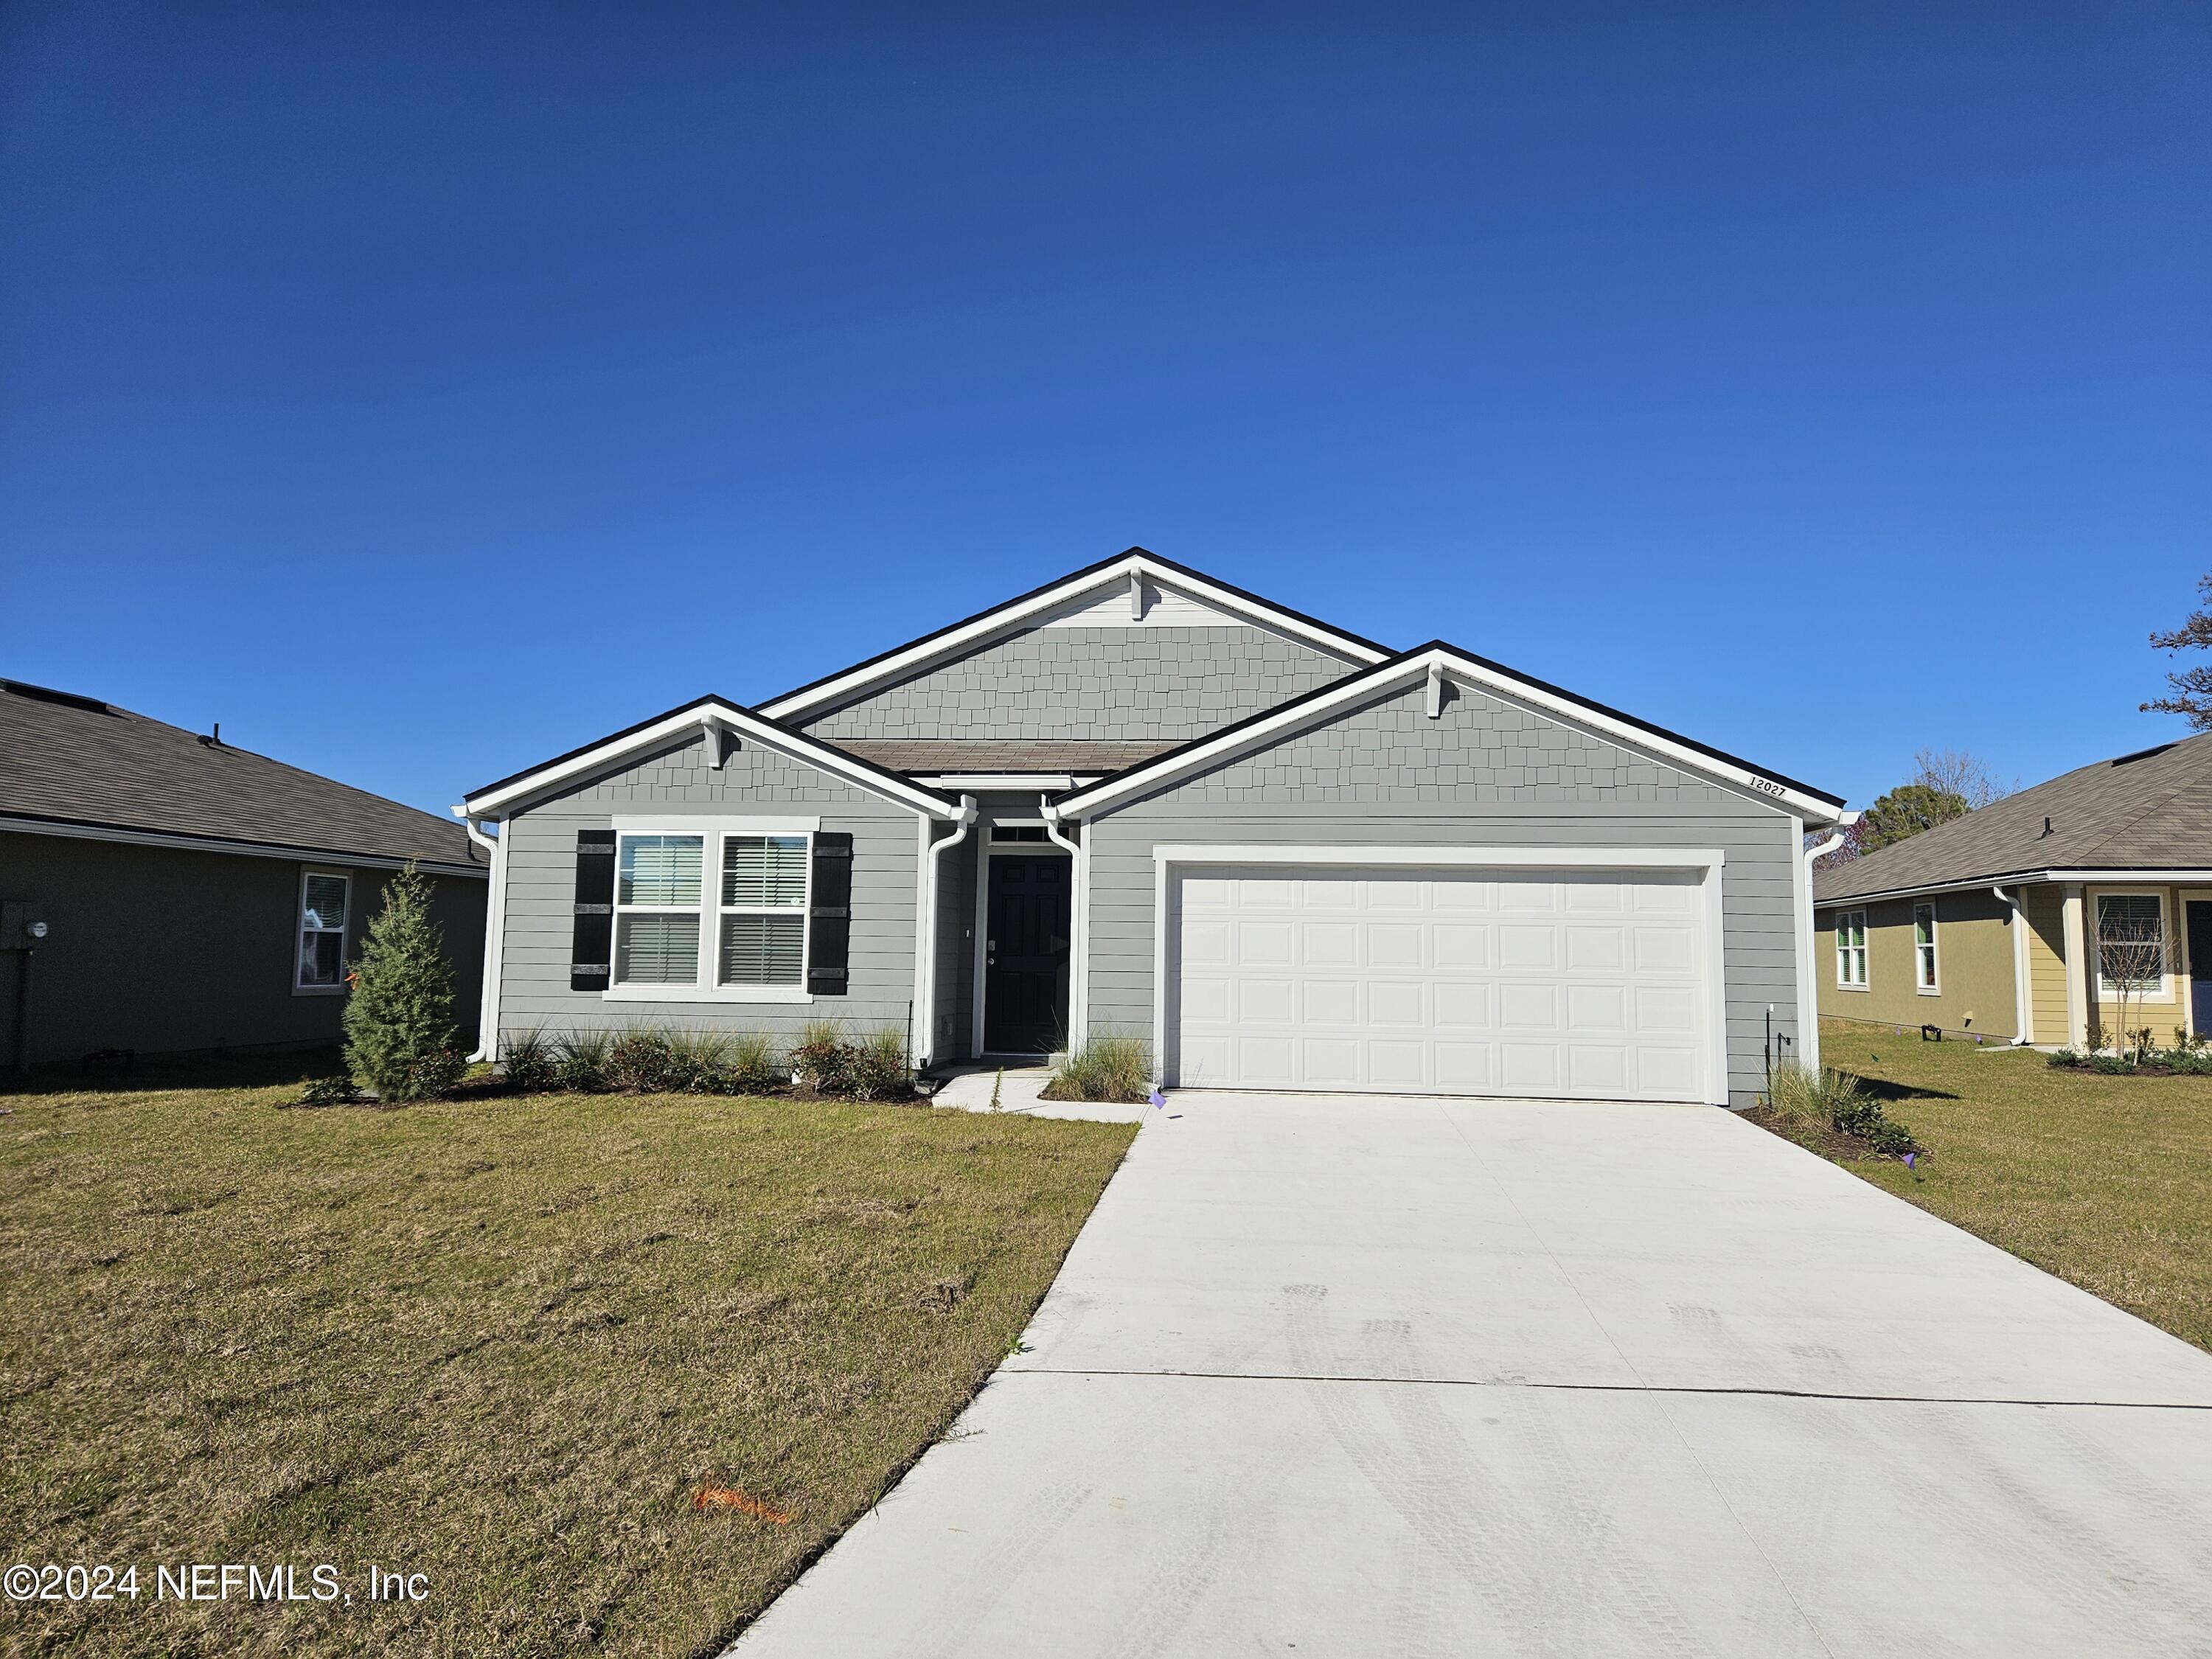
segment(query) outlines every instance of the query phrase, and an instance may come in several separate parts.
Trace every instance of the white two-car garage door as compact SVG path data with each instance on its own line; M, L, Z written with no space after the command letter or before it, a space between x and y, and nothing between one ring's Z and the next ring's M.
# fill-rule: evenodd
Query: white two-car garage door
M1445 870L1272 866L1249 868L1196 866L1174 872L1168 909L1175 951L1168 1001L1173 1079L1183 1085L1691 1101L1705 1100L1710 1008L1701 871Z

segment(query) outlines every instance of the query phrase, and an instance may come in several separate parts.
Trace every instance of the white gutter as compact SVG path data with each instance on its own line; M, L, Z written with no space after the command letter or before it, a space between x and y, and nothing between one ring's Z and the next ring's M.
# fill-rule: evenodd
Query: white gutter
M916 1006L921 1039L914 1044L914 1065L917 1070L934 1060L938 982L938 934L942 854L966 840L980 815L974 795L962 795L954 834L941 840L927 842L923 855L923 898L918 941ZM922 820L921 835L927 836L929 819Z
M928 787L980 791L998 790L1005 791L1039 789L1064 790L1073 788L1079 780L1073 775L1036 773L944 773L917 779Z
M2014 975L2015 985L2015 1038L2012 1046L2027 1046L2032 1042L2032 1018L2026 918L2017 895L1998 884L1990 889L1996 897L2010 906Z
M1082 1049L1087 1033L1089 867L1087 835L1079 842L1060 832L1060 816L1048 795L1040 797L1040 811L1048 840L1070 852L1073 889L1071 919L1071 966L1067 1042L1071 1054Z
M505 832L495 838L483 830L483 818L467 816L460 806L453 808L472 842L487 852L490 863L484 945L482 965L478 1047L468 1057L471 1062L495 1061L498 1058L499 985L503 954L506 864Z
M1814 960L1814 886L1812 867L1816 860L1844 845L1846 831L1862 815L1850 811L1838 817L1835 833L1802 850L1793 872L1797 904L1798 959L1797 981L1799 1003L1798 1028L1801 1066L1817 1076L1820 1069L1817 969Z

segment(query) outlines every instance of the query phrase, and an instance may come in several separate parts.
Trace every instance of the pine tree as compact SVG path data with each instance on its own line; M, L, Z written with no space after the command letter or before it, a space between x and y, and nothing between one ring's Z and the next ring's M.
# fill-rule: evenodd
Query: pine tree
M431 883L410 865L386 887L381 910L371 923L343 1017L346 1064L356 1079L388 1102L425 1099L447 1093L457 1084L467 1066L453 1014L454 980L444 953L441 931L428 914Z

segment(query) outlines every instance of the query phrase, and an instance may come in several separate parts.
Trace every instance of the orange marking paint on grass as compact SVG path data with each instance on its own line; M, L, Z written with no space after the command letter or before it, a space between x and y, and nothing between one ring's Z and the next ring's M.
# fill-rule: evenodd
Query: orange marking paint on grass
M710 1508L733 1508L776 1524L789 1524L793 1517L738 1490L704 1487L695 1497L692 1507L699 1511Z

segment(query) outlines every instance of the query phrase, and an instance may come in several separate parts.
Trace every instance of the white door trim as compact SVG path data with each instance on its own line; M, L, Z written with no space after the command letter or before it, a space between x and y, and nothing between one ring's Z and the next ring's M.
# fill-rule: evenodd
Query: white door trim
M1481 847L1226 845L1157 843L1152 851L1155 864L1152 1042L1155 1070L1164 1075L1167 1048L1170 916L1170 897L1177 869L1194 866L1346 866L1443 868L1673 870L1701 870L1706 971L1706 1041L1702 1091L1707 1104L1729 1105L1722 882L1726 854L1719 848Z

